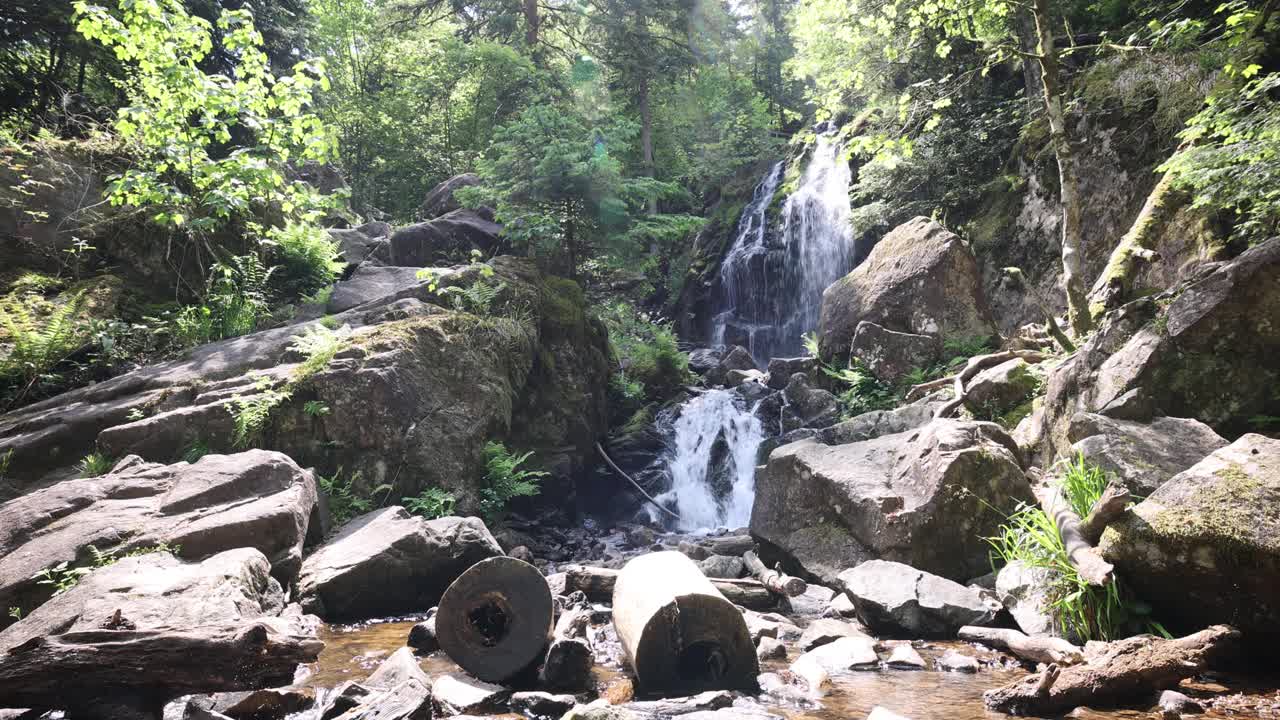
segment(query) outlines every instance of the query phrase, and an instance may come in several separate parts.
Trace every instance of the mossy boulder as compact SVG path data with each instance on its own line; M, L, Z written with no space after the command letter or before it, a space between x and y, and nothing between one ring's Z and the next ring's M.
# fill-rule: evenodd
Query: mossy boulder
M1249 433L1166 482L1104 533L1100 547L1105 557L1116 566L1123 579L1156 608L1156 617L1174 629L1196 629L1219 622L1236 626L1255 643L1280 638L1280 498L1280 440Z

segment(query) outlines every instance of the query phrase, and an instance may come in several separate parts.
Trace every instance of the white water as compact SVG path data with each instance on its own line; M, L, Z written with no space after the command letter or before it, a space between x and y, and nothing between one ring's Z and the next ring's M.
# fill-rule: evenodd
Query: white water
M781 212L782 227L771 233L765 215L784 173L781 163L773 166L757 188L738 225L737 234L720 267L712 339L713 345L744 344L761 367L772 357L800 353L803 334L817 327L823 290L853 268L856 256L850 221L849 191L852 174L841 148L831 134L819 134L796 192L787 197Z
M754 477L757 450L764 438L763 425L735 392L718 388L699 395L686 403L674 425L668 459L668 467L672 482L671 489L655 498L660 502L674 500L675 510L680 517L678 529L684 531L710 530L722 526L733 528L746 526L749 522L754 495ZM725 476L731 483L727 492L718 497L712 482L712 476L718 469L711 466L717 461L723 462ZM717 439L723 437L727 451L723 459L712 457Z

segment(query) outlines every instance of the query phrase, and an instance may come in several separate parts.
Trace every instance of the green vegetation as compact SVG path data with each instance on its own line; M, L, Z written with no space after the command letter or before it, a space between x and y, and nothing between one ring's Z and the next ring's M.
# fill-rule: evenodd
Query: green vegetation
M453 515L455 511L456 497L452 494L440 488L425 488L419 495L411 497L405 497L401 499L403 505L409 512L430 520Z
M181 461L192 463L198 462L203 457L212 453L212 449L201 439L197 438L190 443L183 451L180 456Z
M843 419L848 419L870 411L892 409L898 405L900 398L893 388L881 382L856 358L851 358L849 367L837 369L823 363L822 371L836 382L836 395L840 405Z
M111 471L115 464L115 459L108 457L100 452L94 451L85 456L77 465L81 478L92 478L101 476Z
M628 414L634 413L647 401L664 401L693 379L688 367L688 355L680 350L675 333L669 324L656 320L623 300L610 302L599 310L608 329L611 346L620 369L611 380L610 391L616 406Z
M89 335L87 325L79 315L84 301L83 291L64 299L45 316L37 315L35 288L28 292L15 292L0 300L0 328L3 332L3 339L12 345L7 354L0 356L0 386L11 385L16 387L14 403L21 401L33 386L86 344Z
M381 485L369 491L362 489L362 474L357 472L345 477L343 468L339 467L331 476L316 475L318 486L327 499L330 518L334 528L339 527L355 517L364 514L384 505L392 489L390 485Z
M92 545L88 546L90 556L88 564L72 566L68 561L64 561L51 568L46 568L33 576L37 584L52 587L54 596L63 594L77 585L83 577L97 569L111 565L124 558L137 557L153 553L162 552L178 555L181 546L172 546L166 543L161 543L156 545L135 549L122 554L117 550L103 551ZM10 616L16 617L22 614L20 608L10 608Z
M517 454L510 452L503 443L490 441L483 447L486 486L480 490L480 510L483 517L490 523L500 520L511 500L516 498L537 496L540 491L540 479L550 474L544 471L527 469L520 467L532 457L532 452Z

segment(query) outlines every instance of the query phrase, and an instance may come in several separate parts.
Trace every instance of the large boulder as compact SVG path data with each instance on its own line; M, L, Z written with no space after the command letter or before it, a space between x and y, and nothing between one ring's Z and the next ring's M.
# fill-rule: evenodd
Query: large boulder
M1280 324L1271 320L1280 316L1280 238L1273 238L1227 262L1204 268L1199 277L1161 296L1134 301L1103 318L1096 333L1076 352L1049 373L1038 432L1044 462L1068 451L1071 419L1082 411L1121 419L1145 421L1157 416L1195 418L1229 439L1255 428L1256 417L1280 416Z
M501 246L501 226L494 222L492 216L478 211L463 208L454 210L434 219L401 228L391 235L389 250L389 264L399 266L411 266L424 267L468 261L473 251L477 251L486 256L494 255Z
M895 384L914 369L928 368L939 359L940 344L936 336L922 335L890 330L872 322L862 321L855 328L850 351L852 355L863 362L876 378L885 383Z
M417 217L423 220L432 220L463 207L455 196L456 191L463 188L480 185L481 181L478 175L471 173L463 173L452 177L440 183L428 192L417 212Z
M1021 561L1013 561L1001 568L996 576L995 590L1000 601L1022 631L1030 636L1062 636L1060 624L1056 620L1050 591L1057 571L1046 568L1031 566Z
M489 262L494 274L486 279L483 267L460 268L439 279L437 289L423 281L318 322L294 324L202 346L182 360L150 366L0 416L0 457L13 450L7 477L19 491L76 462L96 447L113 458L133 453L153 461L174 461L196 444L219 452L236 449L236 417L254 403L272 403L266 424L251 442L280 451L328 476L341 467L360 492L391 484L390 498L414 496L429 486L453 491L463 509L475 508L484 477L482 448L488 440L503 439L514 449L531 451L552 476L543 481L548 494L573 495L575 476L595 457L594 444L607 426L606 395L610 372L607 330L591 313L577 283L541 274L530 261L501 257ZM294 347L301 335L322 331L316 326L333 327L338 348L332 360L297 384L302 356ZM485 316L457 310L444 290L484 281L502 287ZM289 396L270 395L292 385Z
M1099 548L1128 584L1155 607L1155 616L1173 628L1189 630L1216 623L1230 623L1259 645L1280 638L1280 509L1280 440L1249 433L1164 483L1105 532Z
M1023 359L1015 358L981 371L966 385L964 401L966 407L978 417L993 418L1002 415L1031 398L1041 386L1041 378L1034 374L1031 366Z
M855 333L860 323L869 322L891 331L936 337L938 344L948 339L988 338L998 334L983 292L980 272L972 250L957 236L929 218L917 217L892 230L875 247L863 263L824 291L819 328L821 357L830 362L839 362L848 357Z
M1139 497L1146 497L1169 479L1194 465L1214 451L1226 446L1228 442L1205 424L1190 418L1157 417L1146 423L1123 420L1090 413L1079 413L1072 417L1068 430L1068 440L1072 440L1071 457L1082 457L1089 463L1101 468Z
M335 284L325 310L331 314L341 313L369 302L373 302L416 286L428 280L418 275L423 268L411 267L381 266L362 262L349 277Z
M868 440L885 435L903 433L931 422L937 410L944 403L931 395L907 405L900 406L891 410L879 410L867 412L823 429L818 436L822 442L828 445L840 445Z
M338 534L305 559L299 578L298 596L304 608L327 619L358 620L381 616L425 611L436 604L444 591L463 572L481 560L504 554L480 519L451 517L428 521L408 513L402 507L392 506L355 518L340 529Z
M36 580L36 574L65 562L72 566L91 566L95 553L121 554L162 545L172 546L183 558L201 558L234 548L254 548L267 557L273 576L288 584L297 573L318 501L315 477L278 452L253 450L233 455L209 455L192 464L158 465L133 457L120 461L112 472L98 478L67 480L25 495L0 506L0 606L30 610L49 597L52 589Z
M1032 500L1013 440L994 423L937 420L919 429L839 446L827 446L809 438L773 450L763 473L759 473L751 522L752 533L790 555L809 573L832 585L843 570L873 559L891 560L952 579L964 580L988 571L988 549L983 538L992 535L1018 502Z
M912 637L953 637L960 627L967 625L985 625L991 623L1002 608L1000 603L981 591L900 563L877 560L872 560L840 573L839 579L862 621L874 632Z

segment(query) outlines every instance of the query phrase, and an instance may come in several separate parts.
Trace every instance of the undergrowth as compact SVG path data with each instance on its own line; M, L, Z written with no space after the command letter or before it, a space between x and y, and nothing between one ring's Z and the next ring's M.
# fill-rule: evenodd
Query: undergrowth
M330 518L334 528L339 527L353 518L382 506L393 488L389 484L383 484L366 493L360 490L362 475L359 471L344 477L344 468L340 467L330 476L317 475L317 482L321 491L327 498Z
M451 493L435 486L425 489L416 496L402 498L402 504L410 513L418 515L427 519L435 519L453 515L456 503L456 497Z
M532 452L517 454L510 452L503 443L490 441L482 448L486 471L486 486L480 490L480 510L486 521L493 523L501 518L511 500L520 497L531 497L539 494L541 478L548 476L548 472L521 468L532 457Z
M336 331L321 324L316 324L308 327L304 332L294 337L290 347L293 352L301 353L304 357L294 370L287 382L280 388L273 388L269 377L259 377L255 384L256 393L246 396L236 393L227 408L234 418L233 444L239 448L247 447L259 439L274 409L288 400L299 387L314 375L327 367L329 363L346 344L351 331L346 327Z

